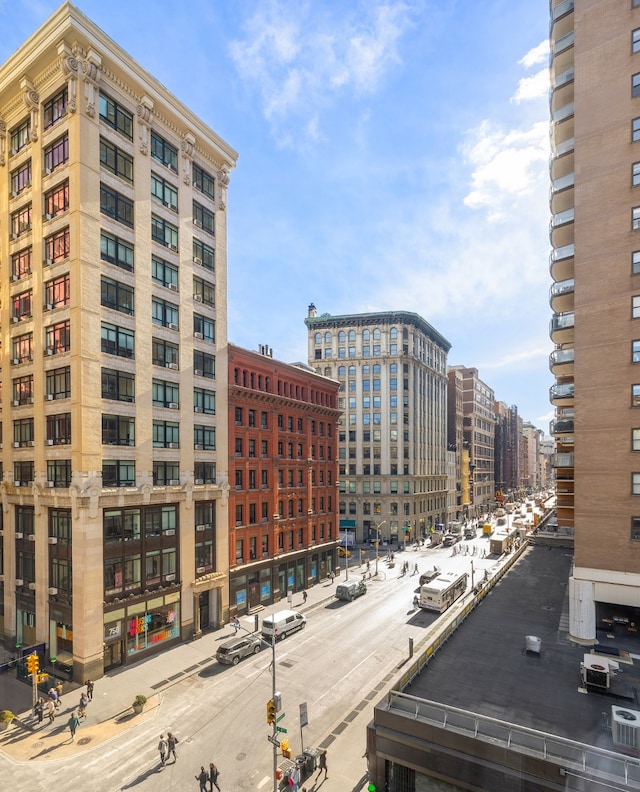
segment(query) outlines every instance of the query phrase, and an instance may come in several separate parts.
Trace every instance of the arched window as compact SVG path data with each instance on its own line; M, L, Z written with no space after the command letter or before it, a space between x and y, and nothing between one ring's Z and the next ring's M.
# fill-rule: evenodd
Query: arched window
M338 342L345 342L346 339L346 335L344 331L339 331L338 336Z
M326 332L325 335L325 343L330 343L332 339L332 335L331 332Z
M362 337L363 341L369 341L370 339L370 332L368 329L364 329L362 333Z
M348 337L349 341L355 341L356 337L356 335L355 330L350 330L348 334Z
M397 328L393 327L391 327L389 335L390 339L396 339L397 337Z
M380 330L376 328L373 332L373 341L380 340L381 334L380 335Z
M356 374L356 368L354 365L350 365L348 371L349 376L355 376Z
M339 366L338 369L338 376L340 377L344 377L346 373L346 367L344 366Z

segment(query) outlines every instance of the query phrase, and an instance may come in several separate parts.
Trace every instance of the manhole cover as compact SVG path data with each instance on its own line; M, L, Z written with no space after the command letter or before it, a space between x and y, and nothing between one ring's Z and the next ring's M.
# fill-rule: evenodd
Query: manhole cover
M44 743L40 741L33 743L32 746L33 749L39 749L43 747Z
M242 752L236 755L236 759L239 761L244 761L246 758L247 754Z
M82 737L84 738L80 738L77 742L78 745L85 745L91 742L92 737Z

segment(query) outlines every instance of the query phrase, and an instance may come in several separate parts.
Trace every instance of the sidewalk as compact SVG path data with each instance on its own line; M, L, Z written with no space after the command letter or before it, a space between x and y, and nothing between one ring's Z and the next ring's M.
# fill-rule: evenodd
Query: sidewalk
M203 635L200 639L184 643L145 661L110 672L96 682L92 701L87 708L87 719L80 724L73 743L67 725L70 715L77 708L83 687L71 684L61 697L62 705L53 724L49 724L46 713L42 724L38 724L30 709L20 709L15 720L7 731L0 731L0 754L17 763L76 756L156 716L162 706L163 691L215 661L215 652L221 641L233 635L232 625L225 625ZM315 783L315 775L304 784L309 792L313 790L349 792L364 789L366 781L365 728L372 716L374 705L383 694L379 685L357 709L345 716L318 745L327 750L329 776L325 782L324 775ZM306 613L332 599L336 584L345 576L343 567L333 584L322 582L307 590L307 602L303 604L302 592L294 594L291 607ZM131 707L134 697L142 692L148 699L142 714L135 715ZM13 679L21 702L30 702L30 687ZM289 605L284 599L260 612L260 618ZM243 626L253 630L255 618L251 615L239 617ZM365 565L352 564L349 571L354 578L364 572ZM384 580L378 579L377 584L384 584ZM0 708L8 706L4 700Z

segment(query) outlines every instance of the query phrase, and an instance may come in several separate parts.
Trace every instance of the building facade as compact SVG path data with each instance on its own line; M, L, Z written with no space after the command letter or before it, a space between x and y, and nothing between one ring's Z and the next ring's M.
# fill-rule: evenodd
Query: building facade
M105 669L143 658L226 618L228 612L226 282L226 198L228 175L238 157L232 149L71 4L64 4L0 69L0 211L2 387L2 536L0 540L0 630L6 643L21 649L35 645L78 679L99 677Z
M635 0L621 4L608 0L578 4L551 2L551 118L552 122L551 221L551 337L556 346L551 358L551 369L557 380L550 392L556 412L551 431L557 442L556 459L558 525L575 531L575 563L570 584L570 631L577 640L594 641L597 629L616 618L636 623L640 601L640 44L640 4ZM606 63L606 79L593 79L593 62Z
M400 311L336 316L318 314L311 304L307 318L309 364L319 373L337 380L340 384L339 408L343 411L338 440L340 528L355 533L356 542L383 541L397 542L424 536L431 526L445 521L448 508L447 459L447 357L450 343L418 314Z
M337 565L338 530L336 485L337 479L338 383L316 373L306 366L286 364L273 359L267 347L256 353L229 344L229 470L231 487L229 509L229 580L231 613L246 613L303 590L327 578Z
M520 485L519 449L523 423L518 413L517 405L508 406L503 402L496 402L495 409L495 472L494 476L496 489L504 494L518 492Z

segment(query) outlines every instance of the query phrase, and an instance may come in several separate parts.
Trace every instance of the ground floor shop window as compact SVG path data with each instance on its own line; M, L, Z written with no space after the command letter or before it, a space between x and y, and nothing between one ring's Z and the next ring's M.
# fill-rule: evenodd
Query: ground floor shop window
M147 603L140 603L140 613L131 612L135 609L129 607L127 617L127 655L131 656L165 642L179 637L180 623L180 604L178 600L162 605L162 598L158 598L160 602L156 603L150 599Z

